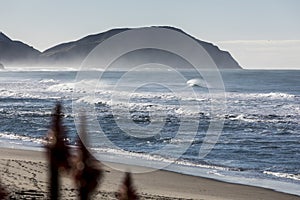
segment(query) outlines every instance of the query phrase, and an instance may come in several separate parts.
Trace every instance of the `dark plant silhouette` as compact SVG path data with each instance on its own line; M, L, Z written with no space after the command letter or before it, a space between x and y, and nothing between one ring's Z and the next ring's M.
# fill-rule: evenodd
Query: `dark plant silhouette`
M133 184L132 177L131 178L131 173L127 172L126 171L125 177L117 195L117 198L120 200L138 200L139 198L135 188Z
M100 161L99 161L94 157L91 154L88 150L85 145L87 145L87 133L85 127L85 117L82 117L81 122L80 138L79 136L78 139L78 151L77 157L73 166L75 166L74 172L75 182L79 190L81 200L86 200L90 199L91 194L97 187L100 183L103 175L103 172Z
M55 200L59 199L59 189L60 187L59 172L70 169L69 158L70 158L69 147L67 146L65 141L66 137L65 129L62 124L62 118L63 116L62 111L62 107L59 102L56 106L52 115L52 124L48 134L48 142L46 146L47 150L47 154L49 161L49 165L50 171L49 169L50 187L50 199Z
M0 200L4 200L8 199L8 192L4 186L0 183Z

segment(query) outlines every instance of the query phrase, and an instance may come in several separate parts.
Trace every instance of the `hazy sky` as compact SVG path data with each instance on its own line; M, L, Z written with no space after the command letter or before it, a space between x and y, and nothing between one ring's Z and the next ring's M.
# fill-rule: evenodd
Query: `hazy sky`
M49 1L37 0L0 0L1 9L0 14L0 30L15 40L20 40L42 51L56 44L78 39L92 33L98 33L116 27L136 27L154 25L168 25L175 26L200 39L211 42L230 52L244 68L271 68L300 69L300 0L251 0L246 1L240 0L160 0L111 0L107 1L53 0Z

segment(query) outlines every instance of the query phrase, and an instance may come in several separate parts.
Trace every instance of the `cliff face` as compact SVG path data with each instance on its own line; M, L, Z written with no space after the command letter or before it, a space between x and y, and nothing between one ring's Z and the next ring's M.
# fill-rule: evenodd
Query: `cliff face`
M13 63L20 63L40 66L47 65L78 67L91 50L107 38L124 31L129 30L128 28L122 28L118 29L114 29L101 33L87 36L79 40L60 44L48 49L43 52L40 52L33 48L19 41L13 41L3 34L0 35L0 61L6 65ZM166 28L181 32L192 38L202 45L204 49L208 52L218 67L224 69L242 69L239 65L232 57L229 52L223 51L213 44L202 41L195 38L181 30L173 27L155 27L158 28ZM165 52L149 50L143 50L135 55L148 61L151 62L153 58L158 62L165 59L168 60L175 57ZM130 56L125 59L129 60Z

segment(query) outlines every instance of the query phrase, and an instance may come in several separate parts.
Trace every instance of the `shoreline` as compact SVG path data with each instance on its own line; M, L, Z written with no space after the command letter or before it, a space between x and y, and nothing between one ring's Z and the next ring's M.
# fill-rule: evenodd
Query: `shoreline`
M225 200L246 199L244 200L257 199L275 200L286 199L300 200L300 196L285 193L259 187L225 182L208 178L182 174L175 172L164 170L158 170L153 172L141 174L132 174L135 187L137 188L137 191L143 199L174 199L178 198L185 199L190 199ZM19 191L19 192L31 190L47 195L47 167L45 157L45 152L41 151L14 149L0 147L0 155L1 173L0 177L1 183L7 186L9 190ZM109 199L114 199L115 192L118 191L120 183L124 176L124 172L118 171L109 167L104 162L104 178L96 193L96 198ZM69 178L64 177L62 181L62 196L70 199L77 198L75 186ZM116 163L109 163L109 165L118 168L127 168L129 171L135 168L144 168Z
M251 174L247 176L244 174L230 174L223 175L209 167L201 166L195 166L175 164L171 164L164 168L155 169L149 166L149 161L145 160L136 162L128 162L126 158L121 155L110 154L108 155L101 155L100 161L109 168L124 172L129 170L127 169L133 169L134 173L146 173L159 170L190 176L198 177L221 182L225 183L256 187L258 188L262 188L282 193L298 196L300 197L300 193L299 189L300 185L292 182L287 182L283 180L276 180L265 178L257 178ZM3 148L34 151L42 152L46 149L40 146L22 145L5 145L1 144L0 149ZM120 162L115 162L116 159ZM157 163L153 165L156 165L160 166ZM97 151L93 152L97 154Z

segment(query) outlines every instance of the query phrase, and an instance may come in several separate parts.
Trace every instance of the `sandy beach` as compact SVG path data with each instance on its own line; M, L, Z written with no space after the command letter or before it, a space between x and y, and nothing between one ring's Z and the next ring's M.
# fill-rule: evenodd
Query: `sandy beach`
M191 176L160 170L151 173L141 174L133 174L134 183L141 198L142 199L194 199L217 200L228 200L243 199L248 200L252 199L271 200L298 200L300 197L261 188L227 183L209 179ZM45 153L37 151L1 148L0 159L0 177L2 183L9 190L11 197L16 199L27 198L44 199L48 197L47 163L45 159ZM93 197L93 199L115 199L115 194L125 173L104 166L105 176L102 183ZM61 199L77 199L78 194L72 180L66 175L62 178L61 195ZM134 166L127 166L129 170L134 168ZM119 164L115 164L117 168Z

